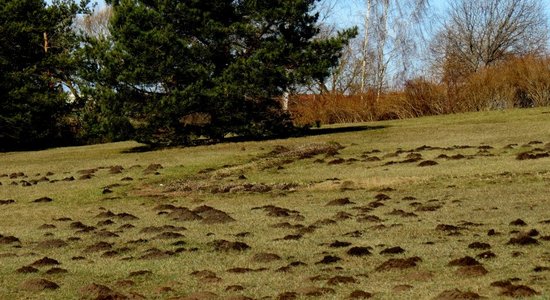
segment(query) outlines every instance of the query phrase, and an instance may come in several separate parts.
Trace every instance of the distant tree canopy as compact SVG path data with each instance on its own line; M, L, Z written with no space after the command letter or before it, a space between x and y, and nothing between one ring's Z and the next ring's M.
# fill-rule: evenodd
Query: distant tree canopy
M119 0L111 0L112 14L109 38L87 37L84 62L81 76L89 82L88 88L82 88L88 95L89 127L100 127L98 134L110 134L115 138L123 138L135 132L135 137L142 142L161 145L186 144L201 136L218 140L229 134L254 137L283 135L293 128L289 114L282 109L279 99L286 91L298 85L325 78L337 63L342 49L357 33L355 29L346 30L331 38L318 38L318 15L313 12L316 0Z
M49 6L42 0L0 0L0 150L4 150L38 148L58 144L66 139L67 123L66 117L71 108L67 96L62 87L71 85L71 77L75 72L75 66L72 55L73 50L79 45L76 36L71 26L74 17L81 7L69 1L55 1Z

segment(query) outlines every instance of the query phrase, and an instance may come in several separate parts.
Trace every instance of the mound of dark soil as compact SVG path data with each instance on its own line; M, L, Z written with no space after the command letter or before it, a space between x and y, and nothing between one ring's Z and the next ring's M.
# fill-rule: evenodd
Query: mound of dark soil
M462 277L467 277L482 276L487 274L489 272L481 265L475 265L473 266L463 266L459 268L456 272L456 274Z
M68 273L68 270L61 268L57 267L53 267L45 272L45 274L50 275L60 274L64 274Z
M24 266L22 267L17 269L16 272L19 273L27 274L28 273L35 273L39 272L39 270L31 266Z
M329 201L326 205L327 206L341 206L355 204L355 202L350 201L349 198L345 197L347 198L341 198Z
M56 227L55 225L51 224L43 224L37 228L41 230L55 229Z
M175 253L171 251L163 251L159 249L155 248L151 248L153 249L148 249L143 255L138 258L146 260L159 259L163 259L168 258L175 255Z
M203 205L205 206L200 206L191 211L197 214L202 218L202 222L208 224L220 224L232 222L236 221L234 218L230 217L227 213L209 206Z
M477 255L476 257L482 259L489 259L497 257L495 256L497 255L490 251L487 251L483 252Z
M253 210L257 209L261 209L267 212L267 216L274 217L290 217L299 220L303 219L299 211L287 209L285 208L279 207L272 205L267 205L265 206L252 208Z
M527 226L527 223L521 219L517 219L515 220L511 222L510 221L510 225L517 226Z
M349 294L348 299L367 299L373 297L373 294L371 293L360 290L354 290Z
M148 174L152 174L156 173L159 169L163 169L163 166L160 164L151 164L145 168L143 172L143 173L147 175Z
M279 255L272 253L258 253L253 256L252 260L256 262L263 263L268 263L274 261L281 260L281 258Z
M48 257L44 257L32 263L30 266L36 267L40 267L52 265L57 265L61 264L56 260Z
M166 232L161 233L157 235L152 239L176 239L184 237L185 236L181 234L176 232L166 231L168 232Z
M139 218L129 213L123 212L121 213L119 213L114 216L116 218L123 221L128 221L139 220Z
M109 167L109 174L118 174L123 173L121 172L125 169L122 166L118 165L114 166Z
M473 249L478 249L483 250L490 249L491 247L491 245L487 243L478 242L474 242L470 244L469 243L468 248Z
M129 273L129 277L138 277L142 276L151 275L154 273L149 270L140 270L138 271L134 271Z
M329 247L334 248L338 248L347 247L351 245L353 243L347 242L339 241L335 241L331 243L330 242Z
M503 291L499 295L507 296L515 298L519 298L530 297L541 294L530 287L523 285L516 285L510 284L503 287Z
M119 293L114 291L110 288L104 285L92 283L83 287L79 290L80 294L85 298L102 299L109 299L118 300L127 299L129 298Z
M184 222L187 221L192 221L201 220L202 218L201 216L185 207L177 207L179 208L174 208L167 216L172 219L176 221Z
M9 244L16 243L20 243L20 241L17 237L13 236L4 236L0 234L0 245L3 244Z
M347 252L348 255L353 256L362 256L371 255L370 249L372 249L369 247L351 247Z
M517 160L533 160L537 159L550 157L550 153L546 152L537 152L529 151L527 152L523 152L518 154L516 157Z
M336 256L328 255L327 255L323 257L324 258L315 264L328 264L335 263L341 260L341 258Z
M348 276L335 276L329 279L328 278L327 284L330 285L335 285L350 284L357 283L357 281L354 277Z
M464 300L477 299L481 299L485 298L476 293L472 292L463 292L458 289L453 289L455 290L448 290L444 291L434 298L434 300Z
M36 203L45 203L52 202L53 200L52 198L48 197L42 197L37 199L36 199L31 202Z
M85 248L84 251L86 253L98 252L103 251L111 250L113 244L105 242L99 242Z
M461 229L462 228L452 225L444 224L440 224L436 226L436 230L441 231L457 231Z
M50 239L52 240L47 240L39 242L36 247L39 249L49 249L60 248L68 246L68 244L64 241L60 239Z
M411 258L401 259L390 259L383 263L377 267L376 266L376 271L385 271L393 269L405 269L415 267L417 266L417 262L421 262L423 260L419 257L409 257Z
M298 293L307 297L322 297L326 295L327 294L334 294L335 290L330 288L314 287L305 287L297 290Z
M250 246L245 243L241 242L233 242L225 240L216 240L210 243L210 245L214 247L214 250L219 251L244 251L250 249Z
M425 167L438 165L439 164L435 161L431 160L425 160L427 161L423 161L418 164L419 167Z
M59 288L59 285L56 283L45 279L39 278L37 279L30 279L24 282L20 285L21 289L36 292L46 290L54 290Z
M469 256L466 256L461 258L452 260L447 264L450 266L472 266L481 265L478 261L473 258Z
M527 235L520 235L520 236L513 238L512 238L505 244L512 245L522 245L520 246L529 245L537 245L539 244L538 240L534 239L534 238Z
M398 246L394 247L387 248L381 251L380 254L400 254L405 252L406 251L402 248Z

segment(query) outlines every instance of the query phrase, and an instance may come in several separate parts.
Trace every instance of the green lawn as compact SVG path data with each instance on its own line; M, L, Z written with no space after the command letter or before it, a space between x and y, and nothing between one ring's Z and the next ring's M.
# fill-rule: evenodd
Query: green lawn
M462 114L360 124L344 124L323 128L306 137L138 152L130 151L141 145L131 142L54 149L32 152L0 153L0 265L0 299L124 299L262 299L299 299L306 298L335 299L370 295L375 299L462 299L478 295L492 299L529 296L538 299L550 298L550 143L550 108ZM60 264L40 265L37 261L47 256ZM47 196L52 202L33 202Z

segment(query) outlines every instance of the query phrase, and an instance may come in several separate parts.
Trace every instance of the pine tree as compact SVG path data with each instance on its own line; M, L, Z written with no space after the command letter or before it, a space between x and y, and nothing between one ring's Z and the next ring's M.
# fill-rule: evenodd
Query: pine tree
M186 144L201 136L217 140L228 134L256 137L288 134L292 127L290 116L281 107L279 99L285 91L299 85L328 76L330 68L336 65L342 48L356 33L355 29L343 31L336 38L318 39L318 15L313 12L317 0L112 0L111 40L89 40L87 66L84 77L92 83L91 96L95 106L111 124L123 122L121 117L131 121L137 132L139 140L151 144Z
M0 151L46 147L59 143L65 138L66 122L65 117L71 108L64 87L72 87L71 78L76 66L71 55L78 43L71 27L72 21L81 7L70 1L54 1L50 6L41 0L0 0Z

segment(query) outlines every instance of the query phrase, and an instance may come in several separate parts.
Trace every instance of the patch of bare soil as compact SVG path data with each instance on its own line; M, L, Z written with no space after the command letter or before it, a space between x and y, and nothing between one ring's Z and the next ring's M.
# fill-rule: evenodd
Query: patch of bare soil
M376 266L376 271L385 271L393 269L405 269L409 268L416 267L418 262L420 262L423 260L419 257L409 257L411 258L401 259L393 259L393 258L388 260L377 267Z
M214 250L219 251L244 251L250 249L250 246L243 242L233 242L225 240L216 240L208 244L214 247Z
M7 199L9 200L0 200L0 205L7 205L16 203L16 201L12 199Z
M36 278L34 279L30 279L22 283L21 282L20 288L24 290L36 292L46 290L54 290L59 288L59 285L55 282L40 278Z
M453 289L455 290L448 290L444 291L434 298L434 300L464 300L477 299L481 299L486 298L478 294L473 292L464 292L458 289Z

